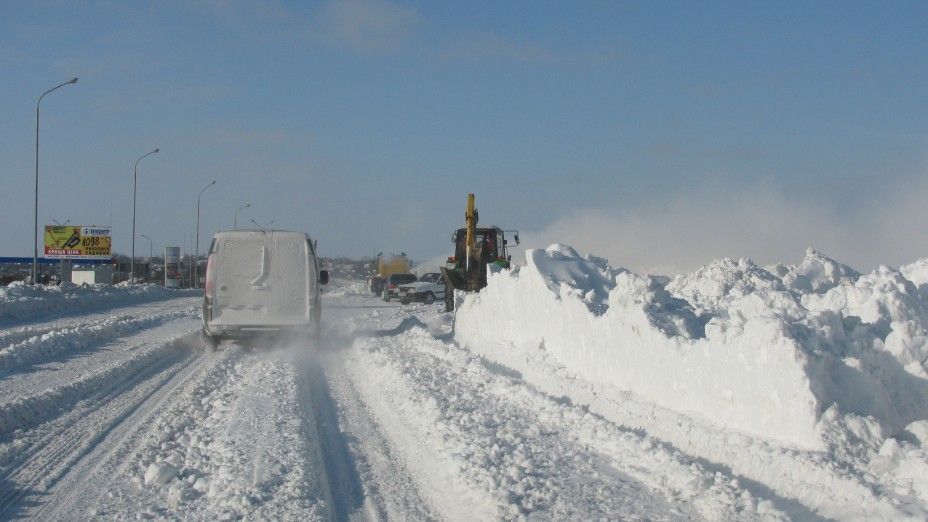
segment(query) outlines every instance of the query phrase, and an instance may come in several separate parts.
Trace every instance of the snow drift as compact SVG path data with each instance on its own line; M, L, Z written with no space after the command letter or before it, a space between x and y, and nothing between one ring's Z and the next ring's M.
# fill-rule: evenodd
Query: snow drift
M691 273L670 278L641 276L609 265L601 258L582 256L569 246L555 244L545 250L527 250L525 266L511 271L492 271L487 288L478 294L459 295L453 335L458 341L490 359L504 360L516 353L526 357L541 357L589 381L628 392L658 406L702 418L718 426L780 444L807 449L821 449L834 439L855 439L879 447L885 438L914 432L928 416L928 259L896 270L884 266L865 276L810 249L801 264L762 268L747 260L720 259Z
M174 290L152 284L128 285L123 283L113 286L64 283L58 286L31 285L21 282L15 282L6 287L0 287L0 323L4 323L47 316L63 312L85 311L170 298L196 295L203 290Z

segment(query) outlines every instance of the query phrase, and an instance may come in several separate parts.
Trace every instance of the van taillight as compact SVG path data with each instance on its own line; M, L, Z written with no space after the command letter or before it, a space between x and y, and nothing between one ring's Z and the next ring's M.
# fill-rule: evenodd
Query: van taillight
M215 274L214 271L214 264L215 254L210 254L208 257L206 270L205 281L205 294L208 296L213 293L214 281Z
M397 288L397 284L395 283L390 283L389 286L390 289L394 289Z

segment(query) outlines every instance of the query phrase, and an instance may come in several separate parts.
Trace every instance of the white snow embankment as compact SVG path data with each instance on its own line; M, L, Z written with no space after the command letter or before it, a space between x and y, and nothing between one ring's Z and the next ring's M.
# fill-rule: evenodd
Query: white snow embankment
M44 317L65 312L78 312L177 297L195 296L202 292L201 290L183 290L169 289L155 284L127 285L79 285L64 283L58 286L30 285L20 282L15 282L6 287L0 287L0 323L5 323Z
M716 317L703 327L705 319L696 315L688 302L674 297L655 280L608 267L602 259L580 257L572 248L556 244L546 250L526 251L527 264L518 271L491 273L487 289L462 299L455 318L455 337L471 348L533 351L541 346L552 359L587 379L632 392L665 408L689 412L750 434L778 439L807 447L819 447L821 442L816 426L818 406L807 375L808 356L784 329L784 295L777 292L753 292L731 304L729 317Z
M692 274L678 276L664 286L659 281L608 267L601 259L580 257L571 247L556 245L526 252L527 264L519 270L492 273L485 291L462 298L455 320L455 338L492 356L494 350L535 351L541 345L548 357L584 378L626 390L665 408L697 415L720 426L805 449L822 448L831 417L823 415L830 407L854 416L853 428L884 437L900 434L909 423L928 418L928 384L925 363L928 358L928 305L915 286L897 271L884 267L864 277L812 251L799 267L784 267L781 278L747 261L719 260Z
M601 408L611 403L620 410L608 418L643 420L642 427L696 454L715 459L826 516L924 516L928 502L928 467L921 441L928 436L928 373L928 306L923 293L899 271L884 267L864 276L811 250L800 265L761 268L746 260L721 260L665 282L609 267L600 258L582 257L568 246L526 252L527 264L519 270L491 273L488 287L478 294L458 296L455 339L486 358L542 378L542 387L567 391L574 400ZM684 432L716 431L719 442L747 433L747 445L719 453L711 442L690 440ZM675 411L691 427L680 430L670 425ZM908 275L920 273L922 261L906 267ZM588 390L575 397L569 390ZM629 394L620 404L613 399Z

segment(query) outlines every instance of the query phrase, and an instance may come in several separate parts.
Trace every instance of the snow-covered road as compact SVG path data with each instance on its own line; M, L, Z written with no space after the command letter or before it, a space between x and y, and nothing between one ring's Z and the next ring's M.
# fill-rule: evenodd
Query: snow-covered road
M201 519L253 517L268 519L433 519L442 517L420 493L391 437L372 421L365 402L344 370L343 360L356 336L373 334L368 316L388 307L402 314L402 308L352 293L345 284L326 299L328 335L324 346L314 347L298 340L284 345L224 343L218 352L205 351L199 335L198 297L184 297L87 312L77 306L32 322L18 318L0 331L0 518L76 519L186 516Z
M439 304L402 306L368 296L361 284L335 280L325 295L325 335L320 347L303 342L238 344L226 341L218 352L206 351L199 337L198 297L163 299L85 313L78 306L39 321L0 325L0 519L27 518L50 520L157 518L215 519L458 520L517 519L528 515L545 519L817 519L814 509L765 485L734 474L730 465L682 453L679 444L639 429L631 429L567 397L533 384L530 378L461 346L452 338L452 317Z

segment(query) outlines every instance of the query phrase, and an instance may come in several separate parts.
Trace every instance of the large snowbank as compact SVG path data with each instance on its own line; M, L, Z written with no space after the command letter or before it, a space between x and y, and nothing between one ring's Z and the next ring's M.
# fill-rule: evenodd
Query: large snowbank
M586 380L629 392L654 405L702 418L715 425L783 445L818 450L837 440L854 440L879 449L886 437L910 434L928 417L928 299L928 259L897 270L884 267L864 276L810 249L801 264L762 268L747 260L720 259L694 272L669 279L644 277L608 266L603 259L580 255L570 247L554 244L546 250L527 250L524 268L490 273L488 287L478 294L459 296L455 324L455 339L491 359L508 360L514 352L530 358L539 355Z
M10 322L49 316L63 312L90 310L131 304L175 297L193 296L202 290L175 290L152 284L131 285L121 284L113 286L109 285L79 285L64 283L58 286L31 285L20 282L15 282L6 287L0 287L0 323Z

